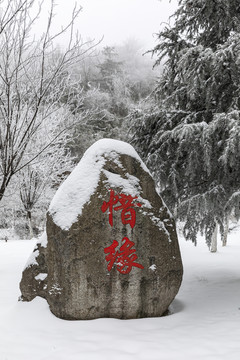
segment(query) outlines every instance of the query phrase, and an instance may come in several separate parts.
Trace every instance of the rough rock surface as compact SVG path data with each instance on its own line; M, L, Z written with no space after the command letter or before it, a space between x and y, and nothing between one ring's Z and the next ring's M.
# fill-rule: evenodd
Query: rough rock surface
M20 286L23 300L31 300L38 295L46 298L52 312L57 316L64 319L92 319L102 317L111 317L124 319L162 316L167 310L178 291L182 278L182 265L174 220L155 189L154 182L148 170L135 151L129 144L114 140L102 139L89 148L76 168L59 189L53 199L47 214L47 241L44 235L42 244L38 244L23 273Z

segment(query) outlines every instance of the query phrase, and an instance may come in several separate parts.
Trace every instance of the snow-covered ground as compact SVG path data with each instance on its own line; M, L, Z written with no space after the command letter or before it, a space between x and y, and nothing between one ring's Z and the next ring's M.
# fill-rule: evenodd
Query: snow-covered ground
M172 314L167 317L135 320L102 319L87 321L69 321L61 320L52 315L45 300L38 298L29 303L18 302L19 291L18 287L23 267L35 244L35 241L0 241L0 360L113 360L201 360L240 360L240 226L236 231L231 231L227 248L219 248L218 252L214 254L210 253L203 240L199 238L199 245L196 247L180 238L180 242L184 267L184 279L180 290L171 307Z

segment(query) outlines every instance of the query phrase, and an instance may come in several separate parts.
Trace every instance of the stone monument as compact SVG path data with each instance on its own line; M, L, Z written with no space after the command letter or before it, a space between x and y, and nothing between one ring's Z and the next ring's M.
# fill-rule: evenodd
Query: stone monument
M53 314L63 319L91 319L103 317L126 319L163 316L177 293L181 283L183 270L174 220L155 188L154 182L147 168L131 145L117 140L103 139L95 143L87 150L79 164L60 187L50 205L47 215L46 232L34 250L23 272L20 288L22 293L21 300L30 301L37 295L46 299Z

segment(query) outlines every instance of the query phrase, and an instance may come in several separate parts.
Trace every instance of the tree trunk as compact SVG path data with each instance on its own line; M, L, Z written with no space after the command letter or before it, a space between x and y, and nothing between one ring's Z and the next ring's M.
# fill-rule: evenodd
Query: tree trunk
M1 182L0 191L0 203L4 195L7 185L7 180L5 175L3 175L2 184Z
M34 236L33 233L32 221L31 218L31 211L27 211L28 224L29 228L29 236L31 240Z
M229 217L226 217L224 224L224 231L222 243L222 246L226 246L227 244L227 240L229 228Z
M217 241L218 225L216 221L215 222L215 227L212 237L211 243L211 247L210 251L214 253L217 252Z

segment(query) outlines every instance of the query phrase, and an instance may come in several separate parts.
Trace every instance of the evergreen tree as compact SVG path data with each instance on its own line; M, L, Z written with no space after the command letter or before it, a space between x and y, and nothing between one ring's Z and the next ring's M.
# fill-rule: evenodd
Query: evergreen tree
M121 67L122 63L118 61L116 61L117 53L115 52L115 48L110 46L106 46L103 50L102 53L104 58L103 62L98 65L100 72L100 77L98 80L100 84L101 89L107 91L112 92L113 90L113 80L116 74L119 74L121 71Z
M146 113L136 113L134 142L148 163L160 185L160 189L166 202L181 220L185 221L184 234L186 238L196 242L196 235L199 230L205 231L206 240L209 246L218 223L223 236L224 224L230 213L235 212L235 216L239 218L240 190L240 112L240 2L236 0L179 0L179 9L174 13L175 22L173 26L164 28L158 35L159 43L152 52L157 55L156 65L165 60L163 73L156 89L156 101Z

